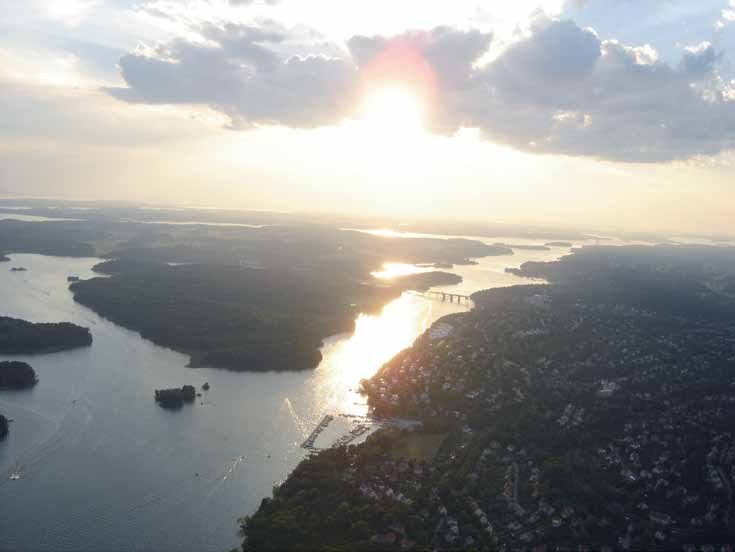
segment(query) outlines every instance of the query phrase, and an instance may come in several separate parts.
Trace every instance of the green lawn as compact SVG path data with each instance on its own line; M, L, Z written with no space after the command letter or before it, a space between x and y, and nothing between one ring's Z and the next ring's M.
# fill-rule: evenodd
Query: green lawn
M407 458L419 461L424 461L428 462L432 460L438 451L448 434L446 433L432 434L418 433L408 435L401 439L397 447L392 450L390 454L397 458Z

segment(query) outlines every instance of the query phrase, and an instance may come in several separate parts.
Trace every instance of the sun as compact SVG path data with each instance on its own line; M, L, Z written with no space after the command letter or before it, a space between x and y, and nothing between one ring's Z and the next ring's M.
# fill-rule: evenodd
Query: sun
M366 95L360 111L360 121L379 133L407 134L416 134L423 131L424 116L422 104L418 99L408 88L400 86L385 86L369 91Z

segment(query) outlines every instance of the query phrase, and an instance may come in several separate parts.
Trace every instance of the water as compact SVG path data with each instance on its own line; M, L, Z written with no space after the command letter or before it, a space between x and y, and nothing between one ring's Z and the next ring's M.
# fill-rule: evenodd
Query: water
M152 225L186 226L200 226L223 227L261 229L269 227L274 225L257 225L242 223L219 222L197 221L172 221L164 220L146 221L134 219L127 219L122 222Z
M40 216L19 214L20 213L0 213L0 221L11 220L23 222L77 222L81 219L61 218L56 218ZM6 207L2 208L6 210Z
M95 341L91 348L37 357L12 357L32 363L41 381L33 390L20 392L0 391L0 411L13 420L10 437L0 445L0 548L11 550L97 550L104 549L210 551L227 550L239 544L237 517L255 512L262 498L270 495L273 484L282 480L307 453L299 446L326 413L363 415L368 411L363 398L355 390L361 379L370 376L395 353L408 346L439 317L465 308L407 294L387 305L380 316L359 316L354 335L336 336L325 341L323 363L311 372L254 374L184 368L189 358L143 340L138 334L116 326L74 302L67 286L66 276L92 277L91 268L99 259L75 259L12 254L12 263L0 264L0 314L35 321L70 321L91 328ZM527 260L552 260L568 250L555 248L552 252L519 251L515 257L492 257L480 260L480 265L455 268L466 280L451 290L460 293L523 282L503 270ZM194 404L172 413L154 405L153 389L191 384L198 386L208 381L212 389ZM315 444L326 447L351 428L349 420L338 416ZM18 482L8 479L20 462L22 477ZM28 272L10 273L9 265L28 267Z

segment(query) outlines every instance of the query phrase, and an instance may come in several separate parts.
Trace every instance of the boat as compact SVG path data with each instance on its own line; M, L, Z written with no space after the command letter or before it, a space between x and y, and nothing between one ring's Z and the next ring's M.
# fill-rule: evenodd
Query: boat
M16 464L15 470L9 477L10 480L19 480L21 479L21 475L20 466L19 464Z

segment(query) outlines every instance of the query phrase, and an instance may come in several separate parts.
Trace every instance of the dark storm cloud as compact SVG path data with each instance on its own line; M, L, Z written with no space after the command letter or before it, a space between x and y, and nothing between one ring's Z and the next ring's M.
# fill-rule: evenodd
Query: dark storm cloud
M600 39L594 31L581 28L572 22L538 19L527 34L486 65L478 63L491 46L490 34L443 27L391 37L352 37L341 55L339 47L330 46L330 54L311 55L308 44L300 43L301 53L287 53L294 40L289 31L276 25L255 26L233 25L203 27L204 44L177 40L149 52L127 54L119 63L128 88L110 90L118 98L137 102L206 104L228 115L236 129L263 123L306 128L335 124L352 114L361 79L370 78L375 64L394 78L424 78L416 63L429 68L436 93L429 127L440 132L452 132L462 127L478 127L488 139L526 151L595 157L622 161L653 162L716 154L735 145L735 103L729 98L733 95L716 72L722 54L706 43L686 49L677 68L660 61L651 47L633 47Z

